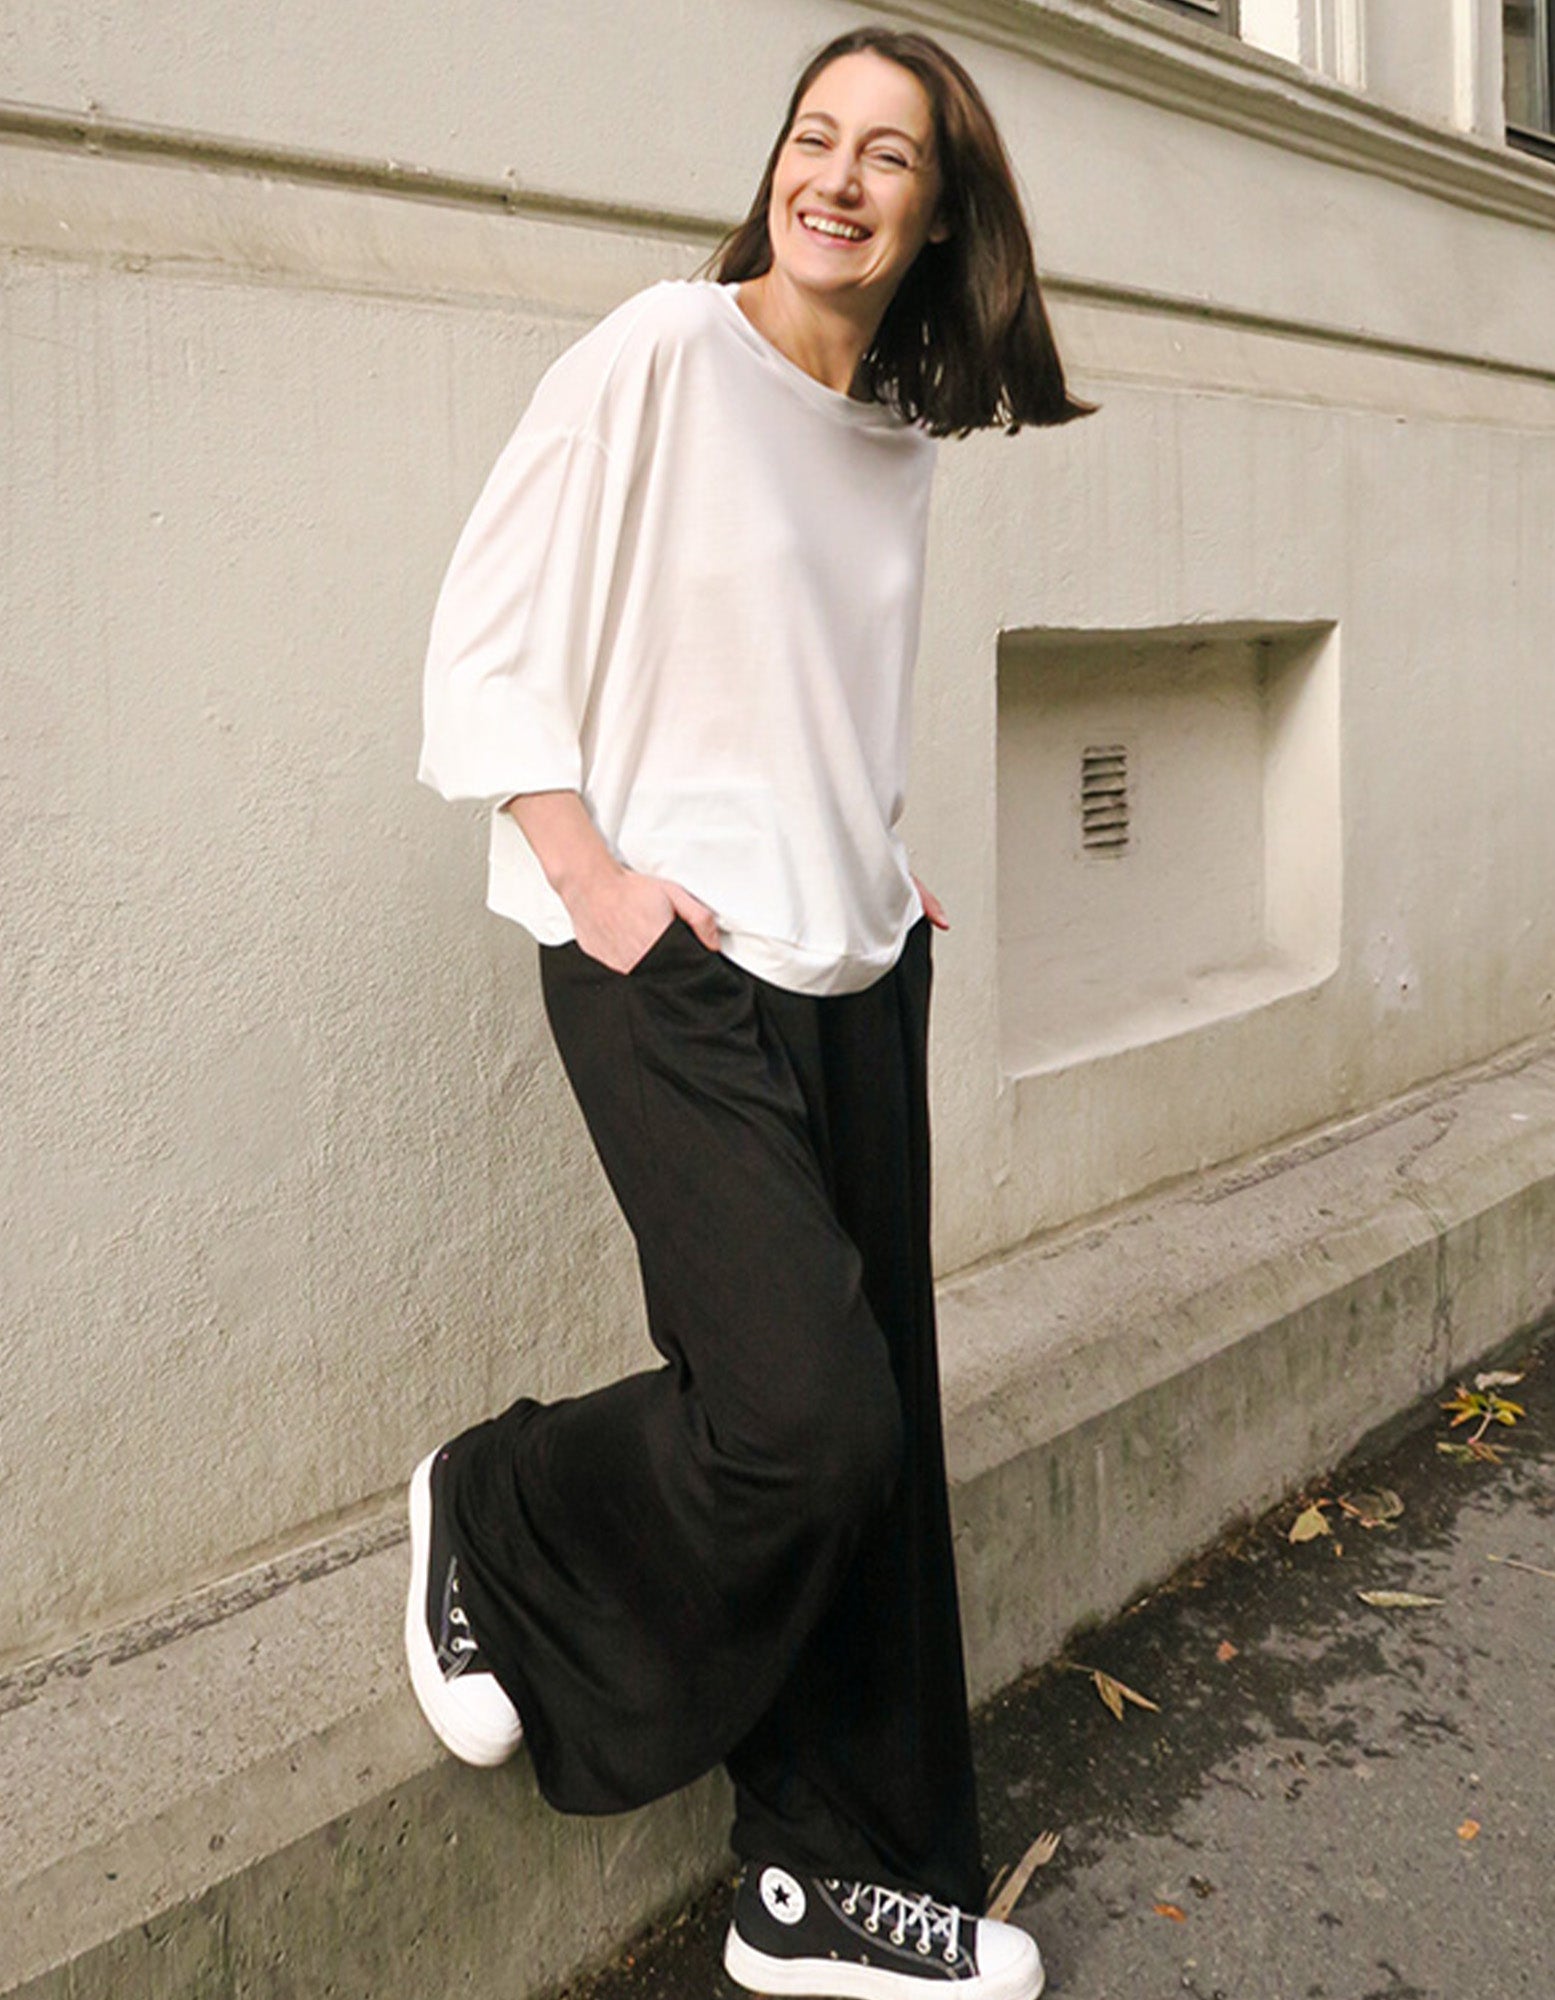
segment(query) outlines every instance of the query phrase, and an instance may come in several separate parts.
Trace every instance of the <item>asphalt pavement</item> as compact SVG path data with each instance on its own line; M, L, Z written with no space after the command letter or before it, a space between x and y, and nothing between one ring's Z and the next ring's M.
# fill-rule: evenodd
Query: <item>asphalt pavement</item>
M1056 2000L1555 2000L1555 1333L1481 1365L1524 1377L1487 1391L1523 1406L1515 1421L1451 1423L1455 1378L1339 1469L1223 1541L1108 1625L1072 1637L1062 1657L978 1711L975 1728L989 1864L1014 1866L1044 1831L1059 1836L1052 1858L1035 1868L1014 1914L1040 1941ZM573 1994L581 2000L727 2000L718 1954L731 1894L727 1883ZM1289 1531L1310 1508L1330 1529L1293 1542ZM1363 1590L1439 1599L1419 1606L1366 1602ZM1156 1707L1114 1693L1111 1713L1097 1670ZM1478 1436L1500 1459L1445 1452Z

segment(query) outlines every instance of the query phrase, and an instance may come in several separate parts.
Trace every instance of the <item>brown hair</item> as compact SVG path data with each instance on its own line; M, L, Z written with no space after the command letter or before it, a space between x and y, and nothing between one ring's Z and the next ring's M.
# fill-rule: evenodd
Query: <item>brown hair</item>
M930 101L941 180L940 214L951 230L945 241L926 243L904 276L862 361L863 379L874 397L937 436L962 436L982 428L1062 424L1101 407L1070 396L1042 300L1032 247L1008 155L982 94L957 59L926 35L865 26L837 37L814 54L800 75L749 211L702 268L718 283L731 283L765 274L773 258L766 217L778 159L807 90L831 63L853 53L872 51L908 71L921 83Z

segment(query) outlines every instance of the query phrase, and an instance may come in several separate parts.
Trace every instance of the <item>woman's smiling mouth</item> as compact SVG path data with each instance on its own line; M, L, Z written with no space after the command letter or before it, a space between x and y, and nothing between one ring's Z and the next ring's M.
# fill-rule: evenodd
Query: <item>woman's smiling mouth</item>
M865 241L873 233L861 225L813 211L801 211L799 219L803 227L811 233L833 240L854 243Z

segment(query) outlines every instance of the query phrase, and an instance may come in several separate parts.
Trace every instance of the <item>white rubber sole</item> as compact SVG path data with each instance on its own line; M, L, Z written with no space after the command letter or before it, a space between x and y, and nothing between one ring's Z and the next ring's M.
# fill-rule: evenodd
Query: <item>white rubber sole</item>
M750 1991L771 1995L799 1995L841 2000L929 2000L929 1996L944 1996L944 2000L1037 2000L1045 1984L1045 1972L1033 1940L1034 1974L1030 1965L1016 1965L1003 1975L984 1975L958 1980L903 1973L832 1959L779 1959L750 1946L731 1925L725 1941L724 1966L732 1980Z
M436 1455L435 1450L416 1467L409 1489L411 1559L404 1627L404 1642L411 1685L423 1715L436 1736L462 1762L486 1769L505 1763L518 1748L523 1733L510 1703L490 1675L478 1675L451 1683L444 1679L426 1624L425 1610L431 1537L430 1471ZM488 1681L486 1689L474 1685Z

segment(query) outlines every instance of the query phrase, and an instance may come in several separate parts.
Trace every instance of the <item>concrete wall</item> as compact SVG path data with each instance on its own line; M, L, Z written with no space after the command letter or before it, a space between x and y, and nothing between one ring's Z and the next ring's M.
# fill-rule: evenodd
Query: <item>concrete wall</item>
M436 586L464 513L544 363L619 297L695 265L743 204L801 56L863 13L828 0L644 0L623 43L620 10L591 0L213 14L174 0L60 10L21 0L0 27L0 345L7 478L0 508L6 617L0 751L11 833L0 862L0 1061L7 1077L0 1657L24 1658L377 1503L432 1439L518 1392L575 1388L643 1355L628 1248L548 1047L526 940L481 909L483 825L413 785L421 649ZM1336 1119L1555 1024L1552 648L1555 644L1555 178L1482 137L1485 120L1390 107L1130 0L950 0L895 10L935 25L984 81L1020 166L1072 384L1105 408L1066 430L945 446L940 462L909 829L918 866L951 907L935 993L938 1232L946 1272L1175 1175ZM1001 632L1288 622L1332 628L1339 666L1339 965L1321 984L1183 1033L1164 1031L1040 1074L1006 1074L998 1036L997 667Z

